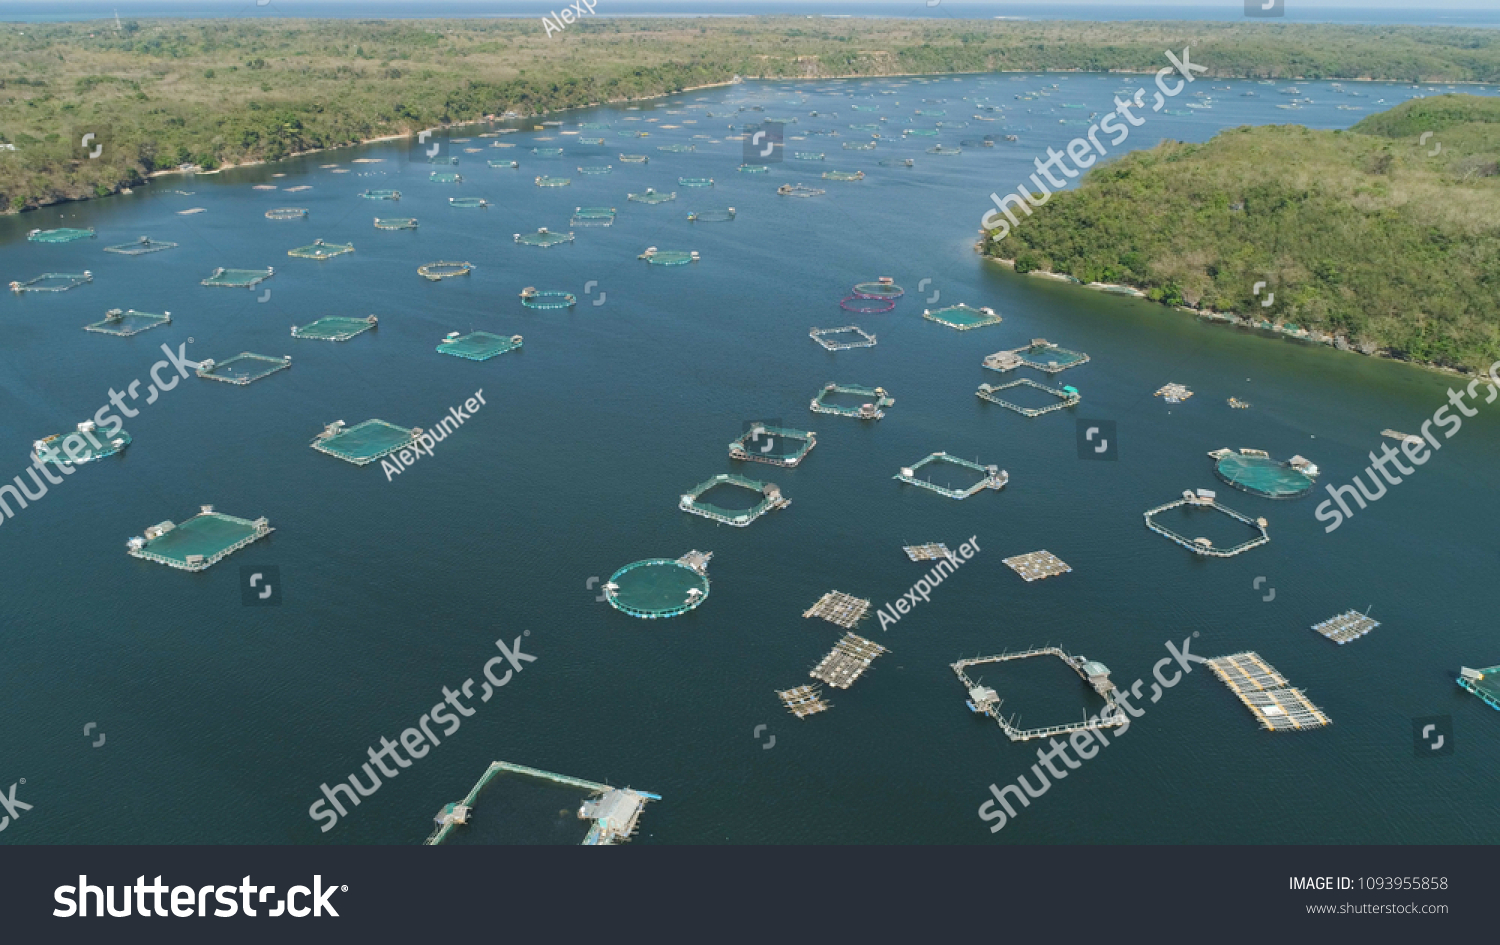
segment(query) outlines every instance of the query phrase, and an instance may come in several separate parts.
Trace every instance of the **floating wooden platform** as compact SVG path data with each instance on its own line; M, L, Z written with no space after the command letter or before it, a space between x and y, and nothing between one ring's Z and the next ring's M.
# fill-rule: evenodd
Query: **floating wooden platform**
M1381 624L1371 618L1353 609L1312 626L1312 629L1340 645L1367 634Z
M810 673L812 677L840 689L846 689L866 671L876 657L889 651L883 647L853 633L847 633Z
M1153 394L1162 397L1169 403L1179 403L1193 396L1193 392L1183 385L1175 383L1168 383Z
M1299 690L1288 686L1287 680L1252 650L1206 661L1210 669L1252 712L1266 729L1274 731L1299 730L1331 725L1331 720Z
M832 705L821 698L821 688L811 683L776 693L788 710L800 719L830 709Z
M1028 582L1071 572L1071 567L1046 550L1035 552L1003 559L1003 563L1010 567Z
M869 600L856 598L850 595L834 590L825 594L809 609L802 614L804 618L817 616L849 630L868 614L871 604Z
M902 546L911 561L938 560L942 559L953 560L955 556L943 543L930 543L920 545Z

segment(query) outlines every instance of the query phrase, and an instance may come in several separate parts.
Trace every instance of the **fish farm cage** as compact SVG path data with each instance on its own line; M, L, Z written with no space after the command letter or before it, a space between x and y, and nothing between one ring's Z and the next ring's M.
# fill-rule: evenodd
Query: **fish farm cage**
M33 229L27 235L28 241L43 243L65 243L83 239L96 237L95 231L91 228L58 228L49 230Z
M649 163L649 155L625 154L619 154L619 160L624 163L638 163L642 164Z
M687 218L688 222L728 222L735 219L736 211L733 207L714 209L690 212Z
M535 186L546 188L558 188L568 186L572 183L570 178L547 176L539 176L535 178Z
M924 310L923 317L943 325L962 331L998 324L1004 319L992 309L985 306L977 309L962 303L954 306L950 306L937 310Z
M291 327L291 334L294 338L333 341L340 342L349 340L365 332L378 328L377 316L371 315L363 318L334 316L322 318L301 327L295 326Z
M392 189L368 189L360 194L361 198L376 200L398 200L402 197L400 191Z
M825 190L805 186L800 184L786 184L779 187L777 193L781 195L799 197L812 197L826 194Z
M894 479L932 491L950 498L961 500L969 497L985 489L1002 490L1008 483L1008 473L994 465L984 465L937 451L911 466L902 468ZM941 485L920 477L920 471L927 466L953 466L979 474L979 479L968 487L956 488Z
M795 160L808 161L826 161L826 154L822 152L809 152L800 151L793 152L792 156Z
M815 328L810 330L810 337L829 351L834 351L865 347L872 347L876 345L876 336L856 326L850 326L822 329Z
M678 182L680 186L692 188L709 188L714 186L714 180L710 178L679 177Z
M461 335L457 332L450 332L436 348L437 353L458 357L473 361L485 361L521 347L523 343L523 337L518 334L508 338L483 331L476 331L466 335Z
M570 226L612 226L615 221L617 213L616 208L592 207L577 207L570 221Z
M416 272L431 282L468 274L476 268L469 262L438 261L419 266Z
M1024 378L1001 385L981 384L976 393L980 398L1008 409L1027 417L1035 417L1076 405L1082 399L1076 389L1066 386L1061 389L1055 389L1029 379ZM1056 401L1041 407L1030 407L1019 405L1004 398L999 392L1025 386L1056 397Z
M260 355L249 352L243 352L222 362L209 359L200 362L195 372L199 378L216 380L243 386L290 367L292 360L290 356L277 357Z
M907 129L903 131L903 136L910 136L933 137L937 136L939 132L933 129Z
M816 444L816 432L803 431L760 423L752 423L746 433L730 443L728 447L730 457L737 460L759 462L786 467L796 467Z
M757 174L762 174L769 173L769 166L762 164L741 164L738 169L740 173Z
M611 127L608 123L596 122L583 122L578 125L579 130L598 131L607 130Z
M504 168L519 169L519 162L512 160L508 161L501 159L491 159L486 162L489 167L494 168Z
M895 283L891 277L881 277L876 281L857 284L851 290L851 296L873 299L900 299L904 294L904 289Z
M219 267L215 269L209 277L201 281L201 285L220 287L252 287L274 275L274 270L271 266L264 269L231 269Z
M704 553L694 550L678 559L648 559L631 563L616 571L602 588L607 602L617 610L637 618L657 619L674 617L695 609L709 597L710 585L706 572L712 553Z
M159 314L144 313L131 310L112 309L107 311L103 320L84 326L85 330L125 337L131 336L158 326L171 323L170 311Z
M914 167L915 161L909 158L886 158L879 161L880 166L891 167Z
M431 158L426 162L430 165L457 166L460 160L455 156L436 156Z
M579 144L589 146L602 146L606 144L606 139L603 137L581 137L577 139Z
M334 244L318 239L311 244L289 250L288 255L300 258L322 260L353 252L355 248L350 244Z
M766 513L789 505L790 501L782 496L779 487L772 483L758 481L732 474L721 473L699 484L679 498L679 508L683 511L736 527L746 527ZM718 487L730 487L748 491L761 497L749 508L736 510L724 508L701 500L701 496Z
M546 248L563 243L570 243L574 241L574 236L571 232L567 233L554 233L543 227L535 233L514 235L514 241L521 244Z
M416 218L374 218L374 225L376 229L390 231L406 229L415 229L419 226Z
M696 151L696 145L678 144L669 144L669 145L658 146L658 150L669 153L686 153Z
M1004 373L1019 367L1026 366L1051 374L1088 363L1090 359L1087 354L1068 350L1042 339L1033 339L1029 345L1015 349L999 351L984 358L983 366L991 370Z
M12 291L18 293L43 291L50 292L61 292L91 282L93 277L90 271L75 274L61 273L44 273L29 280L21 281L13 281L8 285Z
M77 423L76 432L53 434L34 442L32 455L38 461L60 466L80 465L112 456L123 451L132 441L132 437L121 428L111 435L99 430L93 420Z
M310 444L314 449L358 466L364 466L411 445L423 432L420 428L404 429L379 419L371 419L347 428L341 420L327 425Z
M840 307L847 311L862 314L878 314L892 311L895 306L895 297L881 298L855 294L846 297L839 302Z
M1456 680L1458 685L1480 698L1491 707L1500 710L1500 666L1477 669L1461 667L1460 675Z
M460 208L488 208L488 203L484 198L476 197L449 197L449 203L451 207Z
M1153 508L1144 513L1145 524L1152 531L1199 555L1213 557L1231 557L1269 542L1266 519L1262 517L1253 519L1218 503L1214 492L1209 489L1184 490L1181 498ZM1155 521L1155 517L1166 511L1181 507L1192 509L1208 509L1218 512L1244 524L1255 532L1255 536L1228 548L1217 548L1208 537L1190 538Z
M174 242L154 240L143 235L138 240L128 243L105 247L105 251L125 255L142 255L176 248L178 244Z
M675 192L660 193L651 188L647 188L647 190L641 193L627 194L628 199L632 201L655 205L674 200L678 197Z
M810 402L810 410L817 413L831 414L861 419L883 419L884 409L894 405L894 399L881 387L869 388L856 385L843 385L828 382ZM831 402L831 398L837 395L849 395L870 399L856 407L845 406Z
M823 179L838 181L857 181L862 180L866 177L863 171L852 171L854 172L835 170L826 171L821 175Z
M295 220L307 218L309 211L305 208L274 208L269 210L265 211L264 215L267 219L274 220Z
M1222 449L1209 454L1215 459L1214 472L1218 478L1235 488L1258 496L1276 499L1289 499L1307 495L1315 486L1319 468L1299 455L1285 462L1276 461L1262 451L1242 449L1238 452Z
M429 176L429 182L438 183L454 183L461 182L463 179L460 174L453 172L432 172Z
M612 165L592 166L585 165L577 168L578 173L587 176L598 176L607 175L612 173Z
M238 550L274 532L265 516L252 521L216 512L211 505L204 505L198 514L179 525L168 520L147 528L143 535L129 539L127 549L131 556L188 571L202 571Z
M650 247L637 258L646 260L648 264L662 266L679 266L699 261L699 253L695 251L660 250L655 247Z
M866 151L875 150L877 144L874 140L866 142L857 142L847 141L842 143L843 150L860 151Z
M934 147L927 149L927 153L936 155L951 156L963 153L963 149L959 147L945 147L941 144Z
M520 294L521 303L529 308L543 310L553 310L573 307L577 302L576 296L568 292L556 290L539 290L533 287L525 287Z
M531 149L533 154L540 157L559 157L563 155L564 151L562 148L552 147L535 147Z

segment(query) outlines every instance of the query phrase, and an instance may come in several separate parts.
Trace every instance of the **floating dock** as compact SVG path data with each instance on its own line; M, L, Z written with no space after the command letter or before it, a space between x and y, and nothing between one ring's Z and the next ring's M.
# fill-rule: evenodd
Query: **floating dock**
M817 443L816 433L755 423L750 430L729 444L729 453L732 459L759 462L786 467L796 467ZM776 452L778 441L791 441L797 445L791 452Z
M1153 395L1162 397L1169 403L1180 403L1193 396L1193 392L1184 386L1176 383L1170 383L1157 390Z
M437 826L423 845L439 845L448 837L455 825L466 824L480 794L493 778L505 771L589 791L592 796L581 805L578 814L578 818L594 821L581 845L613 845L627 841L637 829L645 802L662 800L659 795L627 788L622 789L529 767L495 760L462 801L446 804L434 819Z
M1500 666L1496 666L1477 670L1462 666L1460 674L1456 681L1458 685L1480 698L1493 708L1500 710Z
M803 613L804 618L816 616L847 629L851 629L868 614L872 603L868 600L856 598L843 592L834 590L823 595L813 606Z
M1420 441L1423 439L1415 435L1402 433L1392 429L1385 429L1381 431L1381 435L1390 438L1403 442L1414 439Z
M89 331L127 337L152 328L171 323L171 313L155 314L139 312L132 310L111 309L107 311L104 320L83 327Z
M962 660L950 665L970 698L965 702L973 713L991 716L1012 741L1024 741L1086 731L1094 731L1126 725L1128 720L1118 701L1116 688L1109 678L1109 668L1102 663L1071 655L1058 647L1040 647L1019 652ZM981 686L967 675L968 667L1031 658L1040 656L1054 656L1062 660L1093 688L1106 702L1105 708L1092 718L1084 718L1078 722L1023 730L1014 724L1014 715L1009 720L999 712L1003 701L992 688Z
M847 633L808 675L836 688L847 689L869 668L875 658L889 651L885 648L853 633Z
M719 474L695 486L680 497L679 506L681 510L736 527L745 527L768 512L789 506L790 500L783 497L778 486L772 483L756 481L733 474ZM746 510L730 510L700 501L702 495L718 485L731 485L760 494L762 498L757 504Z
M981 384L976 393L980 398L1011 410L1027 417L1036 417L1051 412L1074 406L1082 400L1076 389L1069 387L1055 389L1026 378L1022 378L1002 385ZM1034 388L1058 398L1058 402L1039 408L1030 408L1021 406L1005 399L999 395L1000 391L1023 386Z
M852 325L835 328L820 329L814 328L810 330L810 337L828 350L834 351L876 346L876 336ZM839 339L840 334L846 337Z
M983 358L983 367L1002 373L1024 366L1028 366L1052 374L1088 363L1090 359L1087 354L1066 349L1041 338L1031 339L1030 345L1014 349L1000 351Z
M1029 582L1072 572L1071 567L1046 550L1039 551L1003 559L1004 563Z
M786 708L799 719L828 710L832 705L821 698L821 687L809 684L775 692Z
M1270 542L1264 517L1252 519L1218 503L1214 492L1209 489L1184 490L1182 498L1151 509L1144 513L1145 523L1149 529L1200 555L1219 557L1230 557ZM1183 506L1214 509L1257 530L1258 536L1228 549L1215 548L1207 537L1189 538L1152 521L1152 517L1162 512Z
M699 606L709 596L710 584L706 572L713 553L693 550L678 559L648 559L631 563L614 573L602 588L608 602L614 608L632 616L645 619L669 618L685 613Z
M942 559L952 561L956 561L956 555L941 543L928 543L920 545L903 546L903 550L913 562Z
M937 451L912 466L902 468L895 479L933 491L950 498L962 500L969 497L986 488L997 490L1003 489L1008 482L1008 473L994 465L982 465ZM959 466L982 474L982 478L971 486L961 490L943 487L917 477L918 470L934 462L946 463Z
M1213 673L1247 706L1266 729L1274 731L1299 730L1331 725L1331 720L1298 689L1288 687L1286 679L1254 652L1248 651L1205 661Z
M860 419L881 419L884 415L884 409L894 405L894 398L890 397L882 387L868 388L855 385L841 385L828 382L810 402L810 410L817 413L833 414ZM856 408L829 403L827 399L836 394L853 395L872 399Z
M202 571L231 554L274 531L264 516L252 521L215 512L212 505L203 505L199 513L180 525L166 521L146 529L143 536L129 539L127 547L129 555L187 571Z
M1351 610L1313 625L1311 629L1340 645L1368 634L1381 624L1363 613Z

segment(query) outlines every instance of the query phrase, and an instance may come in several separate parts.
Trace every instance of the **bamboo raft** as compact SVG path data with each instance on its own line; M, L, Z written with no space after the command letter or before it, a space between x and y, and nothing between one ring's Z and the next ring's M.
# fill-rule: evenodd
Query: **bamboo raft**
M786 708L799 719L830 709L832 705L821 698L821 687L810 684L775 692Z
M1331 720L1299 690L1288 686L1287 680L1252 650L1207 660L1208 667L1251 711L1268 731L1299 730L1331 725Z
M876 657L889 651L885 648L853 633L847 633L809 674L813 677L841 689L847 689L868 669Z
M868 614L872 603L868 600L860 599L839 591L834 590L823 595L813 606L803 613L804 618L817 616L846 629L851 629Z

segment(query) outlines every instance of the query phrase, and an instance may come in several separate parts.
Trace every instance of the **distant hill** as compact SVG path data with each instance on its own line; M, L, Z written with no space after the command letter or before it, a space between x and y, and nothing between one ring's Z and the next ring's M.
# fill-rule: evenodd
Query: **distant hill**
M1371 353L1468 371L1484 371L1500 354L1500 100L1469 95L1445 95L1413 100L1362 121L1349 131L1315 131L1294 125L1235 128L1199 146L1171 141L1096 167L1072 190L1058 192L1000 240L995 230L984 239L985 254L1013 262L1017 271L1048 270L1089 282L1122 283L1145 289L1152 299L1218 313L1241 313L1240 322L1278 328ZM1274 292L1273 307L1261 307L1267 292ZM1269 285L1256 295L1255 282Z

